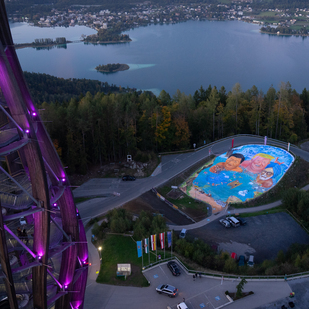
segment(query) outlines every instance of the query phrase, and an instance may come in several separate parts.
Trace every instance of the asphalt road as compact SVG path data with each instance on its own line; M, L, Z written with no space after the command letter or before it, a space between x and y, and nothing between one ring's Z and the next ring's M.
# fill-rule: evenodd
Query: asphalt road
M147 271L145 275L151 283L150 288L139 288L103 285L95 283L97 272L100 266L98 251L89 240L89 260L92 264L89 271L84 308L96 308L113 309L124 308L128 309L145 308L153 309L170 307L174 309L184 296L191 309L208 308L216 308L220 307L218 302L226 302L223 295L225 290L236 291L237 281L206 278L198 279L193 282L192 276L184 272L180 278L174 278L167 270L164 265L157 266ZM215 154L225 153L231 147L231 139L226 139L200 150L190 153L166 156L162 157L162 172L152 177L124 183L117 179L95 179L90 181L74 191L74 196L93 196L104 195L107 197L94 199L79 204L78 209L84 221L104 213L113 208L121 205L139 196L150 189L159 185L201 160L211 152ZM217 237L219 243L228 243L237 238L242 237L243 244L249 246L244 253L249 253L250 248L256 250L257 261L263 258L263 245L266 240L278 248L285 247L299 235L305 242L308 236L304 236L295 222L291 222L283 214L282 218L274 216L263 219L263 216L248 218L248 226L233 229L226 229L217 222L217 216L190 226L192 235L196 232L197 238L201 232L206 238L208 231L212 229L213 237ZM309 279L298 279L291 282L278 281L274 282L266 281L247 282L245 291L254 291L255 294L228 305L230 309L242 308L246 309L261 308L273 308L282 304L287 305L289 300L287 296L294 290L296 294L295 301L295 309L308 309ZM159 284L164 282L177 285L180 292L177 298L171 299L155 292L155 287ZM263 138L244 136L234 137L234 147L249 143L254 144L263 143ZM309 152L293 147L291 149L293 153L309 161ZM286 233L288 239L279 240L274 242L273 234L280 237L280 233ZM91 239L91 231L87 231L87 239ZM283 219L284 224L278 222ZM225 238L220 238L226 233ZM269 244L269 250L273 249ZM267 225L269 233L267 234ZM242 232L246 229L246 233Z
M204 158L209 155L210 152L218 155L230 150L232 137L221 141L194 152L171 155L166 156L162 156L162 172L155 176L137 180L132 182L123 182L119 179L113 179L108 188L103 184L109 179L93 179L73 191L74 197L87 196L96 196L104 194L108 197L95 199L90 203L81 203L77 206L84 222L88 221L91 218L107 212L107 211L123 204L135 198L148 191L152 188L160 185ZM234 137L234 147L246 144L260 144L264 142L264 139L260 137L244 136ZM295 147L291 147L291 151L296 155L301 157L309 162L309 153L301 149ZM287 143L277 142L272 142L271 145L283 145ZM121 194L118 196L113 196L113 193Z

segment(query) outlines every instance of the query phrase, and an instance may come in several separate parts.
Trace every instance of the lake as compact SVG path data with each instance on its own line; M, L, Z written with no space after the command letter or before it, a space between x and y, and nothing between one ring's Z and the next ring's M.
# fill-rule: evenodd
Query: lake
M153 91L157 96L163 89L171 95L175 94L178 89L186 94L192 94L201 87L207 88L210 84L219 88L223 85L228 92L239 81L244 92L254 85L266 92L272 84L277 90L280 83L289 81L294 89L300 92L305 88L309 88L308 78L309 66L308 56L309 44L309 37L279 36L259 33L259 25L235 21L212 22L208 21L188 21L188 22L170 25L154 25L134 29L126 32L131 38L132 42L122 44L88 45L83 42L68 44L66 48L55 48L48 50L37 50L33 48L18 49L17 53L22 67L24 71L44 73L65 78L82 78L98 80L121 86ZM13 39L15 43L23 43L32 42L37 38L49 38L64 37L68 40L78 40L83 33L87 35L95 33L93 29L78 26L69 28L41 28L31 27L23 23L16 23L11 25ZM124 63L130 66L130 70L114 73L104 73L96 72L95 66L108 63Z

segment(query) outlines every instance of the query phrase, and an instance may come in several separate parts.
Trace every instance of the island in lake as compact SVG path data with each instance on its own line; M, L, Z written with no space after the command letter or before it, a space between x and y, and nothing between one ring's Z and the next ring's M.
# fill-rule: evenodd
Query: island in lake
M116 63L118 64L110 64L102 65L98 65L95 69L100 72L109 73L120 71L128 70L129 68L130 67L126 64L122 64Z

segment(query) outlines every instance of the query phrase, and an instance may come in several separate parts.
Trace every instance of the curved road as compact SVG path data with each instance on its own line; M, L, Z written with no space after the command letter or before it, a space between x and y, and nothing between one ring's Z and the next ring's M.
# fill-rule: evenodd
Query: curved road
M120 181L116 179L113 180L114 186L109 184L107 189L103 190L102 183L105 181L96 179L90 181L73 191L74 197L91 196L98 196L105 194L110 196L103 198L97 198L77 205L84 222L87 222L89 219L105 213L110 210L138 197L152 188L157 187L181 172L185 170L204 158L209 155L209 151L214 154L218 155L228 151L231 146L232 138L234 138L234 147L246 144L264 144L264 137L246 136L239 136L231 137L211 144L208 146L194 152L170 155L162 157L162 171L155 176L136 180L138 181L122 184L119 183ZM309 153L292 145L290 151L296 155L301 157L309 162ZM288 144L278 141L273 140L267 144L281 147ZM121 193L119 196L114 196L113 192Z
M86 291L84 308L119 309L117 308L136 309L147 308L151 309L164 308L169 305L172 309L176 309L176 303L184 296L191 305L213 300L213 309L220 294L224 300L224 290L236 290L237 281L221 280L204 278L192 285L191 276L183 273L181 280L175 285L180 285L180 294L177 300L172 301L156 294L154 288L157 283L155 277L160 273L158 280L171 281L170 274L164 271L164 265L160 265L147 272L145 276L152 282L150 288L139 288L104 285L96 283L97 272L101 269L98 251L91 243L91 229L87 233L89 253L89 262L93 264L89 269L88 281ZM75 197L86 196L98 196L104 194L110 196L103 198L96 198L79 204L78 209L84 221L104 213L113 208L121 205L139 196L152 188L160 185L204 158L211 152L218 155L227 151L231 146L231 137L190 153L165 156L162 159L162 171L155 176L127 183L116 179L94 179L73 191ZM309 290L309 282L306 278L290 281L278 281L272 282L256 281L247 283L246 289L253 290L255 294L228 305L230 309L243 308L249 309L258 308L272 308L278 305L286 305L289 300L287 297L292 290L296 292L295 309L308 308L308 301L306 297ZM265 141L262 137L242 136L236 136L234 140L234 147L246 144L261 144ZM218 218L220 214L209 217L197 223L185 227L188 229L200 227ZM296 147L290 147L293 153L309 162L309 153ZM249 209L253 211L274 207L280 204L280 200L271 204ZM272 142L268 145L285 146L282 142ZM248 212L248 209L238 209L237 212ZM173 229L181 229L183 226L173 226ZM228 210L221 212L221 216L226 214ZM114 196L114 191L121 194ZM206 298L200 300L203 294ZM201 307L195 305L194 308Z

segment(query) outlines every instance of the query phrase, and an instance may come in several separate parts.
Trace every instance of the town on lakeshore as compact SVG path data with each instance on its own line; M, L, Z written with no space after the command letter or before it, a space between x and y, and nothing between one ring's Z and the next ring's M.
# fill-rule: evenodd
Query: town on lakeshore
M28 11L9 9L9 18L11 22L19 22L23 21L35 26L46 27L67 26L84 25L92 28L98 30L98 36L83 36L83 40L93 43L124 42L131 41L127 35L121 35L121 32L141 26L146 26L152 24L163 24L176 23L191 20L239 20L262 25L261 32L276 34L300 35L305 36L309 33L307 28L309 16L309 8L303 7L298 8L290 4L289 6L281 4L276 7L267 7L267 3L260 2L256 2L252 0L242 1L228 1L225 3L219 3L214 0L214 4L194 3L185 5L175 4L164 5L154 4L149 1L132 5L119 5L114 9L108 9L108 3L104 7L99 5L95 6L85 5L69 5L65 8L56 8L50 5L50 10L47 14L47 5L43 7L39 5L31 7L31 13Z

